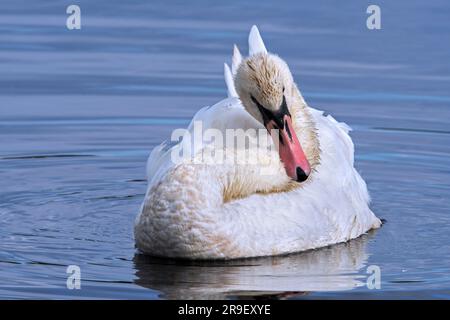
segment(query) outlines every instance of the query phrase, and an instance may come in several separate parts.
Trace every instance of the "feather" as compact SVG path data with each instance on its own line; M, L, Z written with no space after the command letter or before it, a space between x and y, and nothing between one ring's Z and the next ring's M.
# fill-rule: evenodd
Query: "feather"
M253 25L250 32L248 41L249 43L249 56L251 56L258 53L267 53L267 50L262 39L258 29L256 25Z

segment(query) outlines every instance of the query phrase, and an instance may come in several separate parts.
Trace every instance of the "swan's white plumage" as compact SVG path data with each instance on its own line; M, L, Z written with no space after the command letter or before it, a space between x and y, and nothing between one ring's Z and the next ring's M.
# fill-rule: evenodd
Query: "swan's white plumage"
M249 39L249 54L250 56L254 55L258 53L267 53L267 50L260 34L258 28L254 25L253 25L250 32Z
M242 61L242 57L237 45L234 45L233 51L232 62L232 74L235 75L239 66Z
M234 97L238 97L238 95L236 92L234 85L233 76L228 64L225 63L224 66L224 74L225 80L227 87L227 94L229 98Z
M147 166L149 181L148 191L135 225L135 237L138 248L147 253L160 256L207 259L216 258L236 258L282 254L321 247L355 238L373 228L379 227L381 223L368 206L370 200L365 182L354 168L353 162L354 146L348 134L349 127L315 109L306 107L314 121L320 146L320 163L304 185L291 191L266 194L254 193L258 190L268 190L270 186L281 185L289 180L277 153L273 151L267 151L262 159L258 159L258 165L234 164L198 164L194 161L203 151L212 146L204 141L201 148L192 149L194 155L177 164L172 163L170 155L173 150L188 142L195 146L193 135L184 137L183 141L169 148L162 146L155 148L150 155ZM229 97L210 107L201 108L196 114L188 128L192 134L195 121L201 121L203 130L214 127L224 133L226 129L265 128L247 112L237 97L231 70L225 64L225 77ZM253 26L249 39L250 55L261 52L267 52L257 29ZM243 193L243 198L225 202L224 196L232 187ZM243 60L235 48L232 69ZM242 157L246 150L233 150L237 158Z
M155 148L151 155L149 164L151 179L142 212L136 220L136 238L142 251L157 255L190 258L233 258L279 254L316 248L356 238L370 229L379 227L381 223L368 207L369 197L365 183L353 166L353 144L348 134L348 126L338 122L329 115L325 117L321 111L310 108L317 125L322 151L321 163L312 179L303 187L290 192L265 195L258 194L223 204L221 184L239 171L246 172L247 179L260 179L255 172L247 172L248 168L233 169L229 166L204 166L189 164L173 165L170 161L170 149ZM223 130L229 127L250 128L262 126L247 114L237 98L226 99L211 107L201 109L192 120L208 119L209 126ZM145 210L145 204L154 203L156 198L159 205L167 209L159 212ZM182 174L169 175L178 169ZM202 195L207 195L207 199L201 199ZM179 208L173 211L168 208Z

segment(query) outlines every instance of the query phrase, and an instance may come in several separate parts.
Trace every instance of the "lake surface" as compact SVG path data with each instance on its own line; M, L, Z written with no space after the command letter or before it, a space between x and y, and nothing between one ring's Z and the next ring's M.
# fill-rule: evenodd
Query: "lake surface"
M2 2L0 24L0 298L66 299L77 298L163 299L186 298L255 298L262 297L303 299L328 298L450 299L450 81L450 6L447 1L376 1L381 8L382 30L367 30L367 1L302 1L259 1L257 5L244 4L240 1L228 1L212 6L209 1L198 1L187 6L181 1L81 1L82 30L66 30L66 1L18 1ZM252 24L258 25L269 50L277 53L287 61L307 102L353 127L352 137L356 147L356 166L368 184L374 212L386 221L382 228L348 243L289 256L218 263L190 263L150 258L138 254L134 248L133 223L146 190L145 173L146 158L154 146L169 138L173 129L185 126L199 107L213 104L226 96L222 62L229 61L233 44L237 43L245 53L247 35ZM81 290L67 290L67 265L78 265L81 269ZM366 284L368 266L378 266L381 271L381 289L369 289Z

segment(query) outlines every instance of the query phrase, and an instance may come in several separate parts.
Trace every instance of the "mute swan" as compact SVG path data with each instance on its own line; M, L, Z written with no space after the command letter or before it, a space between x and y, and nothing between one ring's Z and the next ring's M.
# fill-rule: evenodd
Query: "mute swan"
M371 229L380 227L381 223L368 206L370 200L365 183L353 166L354 147L348 132L351 128L318 110L307 106L294 81L288 66L280 57L267 52L257 27L253 25L249 37L249 57L243 58L235 45L231 70L225 63L225 79L228 89L228 98L198 111L187 130L192 134L196 123L202 123L202 130L214 128L224 132L228 129L279 129L279 136L274 136L274 143L279 145L278 150L253 145L231 151L236 158L258 156L256 162L207 163L198 160L200 156L207 148L223 151L215 145L201 143L199 148L190 146L196 140L187 135L171 148L163 144L152 151L147 164L148 189L134 228L136 247L145 253L156 256L195 259L230 259L284 254L322 247L356 238ZM192 147L192 156L173 162L174 151L187 146Z

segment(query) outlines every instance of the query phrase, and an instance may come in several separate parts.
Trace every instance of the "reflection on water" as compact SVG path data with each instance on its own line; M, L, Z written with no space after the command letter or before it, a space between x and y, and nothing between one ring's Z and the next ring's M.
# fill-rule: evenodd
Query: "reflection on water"
M169 261L138 254L133 259L137 277L134 282L141 286L159 291L162 298L171 299L223 299L229 297L239 297L252 298L265 297L278 298L293 297L305 295L312 291L334 291L349 290L365 285L365 276L358 272L366 265L368 256L365 246L372 233L349 242L329 247L281 257L272 257L221 262L191 262Z
M450 298L450 204L448 200L450 175L450 44L449 3L445 0L426 2L418 0L379 1L382 12L382 30L372 31L366 29L366 6L358 1L341 1L337 8L334 0L308 1L286 0L284 4L275 6L273 0L260 0L256 6L233 0L217 3L201 0L194 3L157 1L81 0L82 30L68 31L65 26L67 0L3 1L0 22L0 298L114 298L147 299L191 297L371 298ZM138 255L134 247L133 222L146 192L145 165L150 149L169 138L173 129L186 126L196 110L224 98L223 62L229 62L233 43L237 43L245 53L247 33L253 23L258 24L269 49L286 59L307 103L353 126L356 166L368 184L374 213L388 222L374 234L329 248L283 257L210 264L163 261ZM82 290L66 290L67 265L80 265L82 276ZM378 265L381 270L381 290L370 290L364 285L367 265Z

